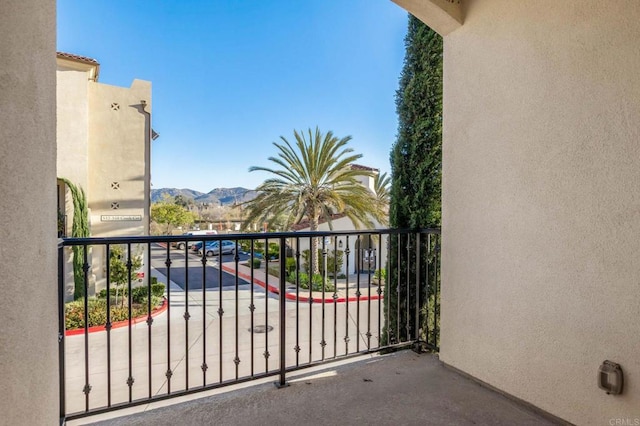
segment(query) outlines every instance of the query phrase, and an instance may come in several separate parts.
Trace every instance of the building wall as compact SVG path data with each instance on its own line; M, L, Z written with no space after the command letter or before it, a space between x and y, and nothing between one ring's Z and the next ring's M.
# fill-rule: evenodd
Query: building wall
M345 258L341 269L338 273L349 274L357 273L359 265L362 273L366 273L368 265L374 273L374 267L379 270L381 262L383 268L387 258L388 235L382 235L382 252L377 254L379 246L376 238L372 238L370 243L367 236L361 236L358 243L358 237L354 235L350 235L347 242L347 236L338 236L338 242L342 241L343 247L336 249L345 251L348 245L349 249L348 262L349 268L347 271L347 259ZM332 221L333 232L348 231L354 231L355 227L348 217L342 217ZM373 249L371 253L376 258L368 263L363 260L359 263L357 256L363 256L363 254L356 249L359 247ZM300 251L308 250L310 246L309 238L300 238ZM332 253L336 248L333 237L331 237L328 242L327 249ZM328 223L324 222L319 224L318 231L330 231ZM310 232L310 227L298 230L301 232ZM384 227L375 222L374 230ZM322 242L320 242L318 247L322 249ZM295 242L292 242L293 247L295 250Z
M150 165L149 120L142 108L141 100L147 101L146 112L151 110L151 83L136 79L129 88L109 85L89 80L93 66L74 62L67 59L59 59L57 70L58 147L57 168L58 176L66 178L85 189L90 213L91 237L125 236L149 235ZM95 246L90 253L91 272L89 294L106 287L105 273L106 255L102 247ZM65 274L67 298L71 298L73 294L73 277L72 252L69 247L66 251ZM66 209L69 225L73 214L73 207L70 195L67 190ZM147 262L146 250L134 248L134 253L140 252Z
M91 210L92 236L148 235L148 205L149 195L146 191L146 184L148 177L145 172L147 165L146 153L147 149L147 116L143 113L140 101L145 100L151 105L151 83L135 79L130 88L119 87L98 83L89 85L89 108L90 108L88 149L89 153L89 197ZM114 221L112 216L139 216L140 220L122 220ZM112 203L117 203L117 208L112 208Z
M441 360L567 421L579 424L610 424L611 419L640 419L640 97L640 4L635 0L598 1L594 0L478 0L468 3L464 25L444 38L443 222ZM610 396L596 386L598 366L607 359L620 363L625 373L625 394Z
M147 154L149 149L147 114L143 113L141 100L146 100L148 110L151 104L151 83L135 79L130 88L120 87L97 83L89 85L89 106L90 110L89 129L89 180L92 236L108 237L113 236L140 236L149 234L149 203L150 191L148 187L149 175ZM96 281L95 286L96 291L106 287L105 269L107 256L103 247L95 247L92 254L92 272ZM147 265L148 257L144 246L133 246L131 254L143 256L143 263Z
M56 74L57 90L57 137L58 141L57 164L58 178L65 178L87 190L88 186L88 147L87 143L88 137L88 121L89 117L88 102L88 87L90 83L88 79L88 72L70 68L58 65Z
M0 76L0 140L3 150L0 160L0 242L0 271L2 287L0 302L0 372L3 394L0 401L1 424L58 425L58 398L57 315L56 157L55 0L4 0L0 6Z

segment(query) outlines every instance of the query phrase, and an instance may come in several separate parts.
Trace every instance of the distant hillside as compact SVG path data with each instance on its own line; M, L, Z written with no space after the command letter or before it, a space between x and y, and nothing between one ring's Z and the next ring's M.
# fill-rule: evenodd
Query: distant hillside
M172 198L178 195L182 195L183 197L196 200L194 199L205 194L201 192L188 189L166 188L162 188L158 189L151 189L151 202L157 202L162 200L165 195Z
M151 202L161 201L166 193L169 197L174 197L181 194L184 198L192 199L197 203L203 203L229 205L233 205L235 202L240 203L254 199L257 195L256 191L240 187L233 188L216 188L208 193L203 193L189 189L164 188L156 189L152 189L151 194Z

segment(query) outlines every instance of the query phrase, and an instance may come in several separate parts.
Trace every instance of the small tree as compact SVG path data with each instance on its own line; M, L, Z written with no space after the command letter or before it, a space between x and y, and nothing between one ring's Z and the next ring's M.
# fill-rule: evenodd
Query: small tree
M188 225L194 223L195 217L193 213L189 211L184 207L169 201L166 199L161 202L155 203L151 206L151 218L156 224L166 225L165 234L169 235L173 227Z
M110 283L116 287L115 303L118 304L118 294L120 287L121 287L136 279L137 272L142 266L142 254L138 251L133 255L131 248L127 254L123 246L111 246L109 254L109 275ZM120 303L122 307L124 304L124 293Z
M86 195L82 187L75 185L67 179L63 178L62 180L67 186L71 192L73 205L73 215L71 236L74 238L84 238L90 236L88 213L88 204ZM74 287L74 300L83 298L85 290L84 254L85 246L74 245L72 249L73 253Z

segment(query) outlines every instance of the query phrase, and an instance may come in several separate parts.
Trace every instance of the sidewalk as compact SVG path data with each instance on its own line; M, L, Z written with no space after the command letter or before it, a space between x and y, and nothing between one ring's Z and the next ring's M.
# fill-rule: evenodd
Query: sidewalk
M297 292L296 286L289 284L286 289L285 298L289 300L301 302L310 302L310 298L313 303L337 303L367 301L373 301L383 299L383 287L369 282L369 274L352 274L346 279L337 279L335 296L333 292L324 292L324 298L322 292L301 289ZM267 276L264 268L253 269L253 283L267 289L270 293L279 294L279 278L272 275ZM238 267L237 276L251 283L251 268L242 263L238 263ZM236 273L236 262L226 262L221 265L223 271L235 275ZM373 280L373 274L371 274L371 281Z

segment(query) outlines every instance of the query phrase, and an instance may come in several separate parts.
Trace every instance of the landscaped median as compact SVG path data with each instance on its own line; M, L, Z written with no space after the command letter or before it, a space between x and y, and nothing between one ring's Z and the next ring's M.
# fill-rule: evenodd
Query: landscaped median
M148 320L148 302L149 288L144 286L131 289L131 317L129 317L128 297L127 290L112 288L110 298L110 318L111 329L127 326L130 322L134 324ZM107 290L102 290L96 297L92 297L87 300L88 314L88 332L105 331L107 321ZM85 302L82 298L65 304L65 336L71 336L85 333ZM168 304L164 296L165 285L161 283L151 285L151 317L155 316L167 310Z
M383 294L378 292L379 287L374 285L370 286L368 280L360 282L360 296L355 295L358 289L353 287L354 283L350 282L346 279L337 279L338 284L335 294L338 297L334 299L334 290L324 292L324 299L321 291L312 291L301 289L296 293L295 283L287 283L287 290L285 293L285 299L302 302L309 302L310 298L315 303L336 303L353 302L383 299ZM279 278L272 275L267 276L263 268L253 268L253 283L262 287L275 294L279 294ZM243 264L238 264L237 276L251 283L251 267ZM221 265L223 271L233 275L236 274L236 262L228 262Z

